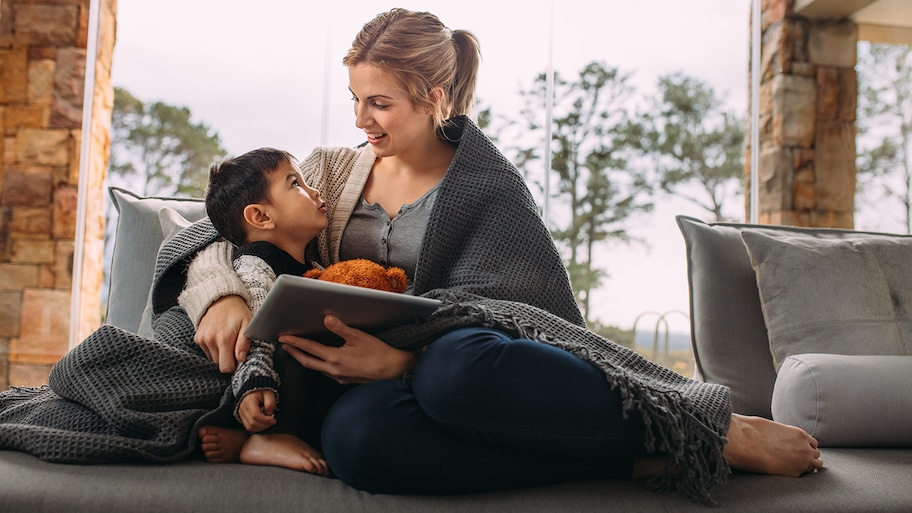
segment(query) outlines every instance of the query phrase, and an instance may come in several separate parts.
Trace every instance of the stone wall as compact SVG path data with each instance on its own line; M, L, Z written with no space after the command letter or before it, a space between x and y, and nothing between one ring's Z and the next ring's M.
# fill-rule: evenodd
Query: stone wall
M89 0L0 0L0 205L0 386L44 384L51 366L69 349L73 257L76 244L77 210L86 62L89 30ZM114 19L116 0L102 0L93 97L93 139L88 161L88 172L82 178L87 188L85 237L80 242L86 251L81 302L80 332L96 327L100 320L98 293L102 278L100 265L103 239L103 182L108 150L108 132L113 95L109 74L114 42Z
M759 223L853 228L855 184L855 122L857 83L855 70L857 41L856 26L849 21L814 21L792 15L793 0L765 0L763 4L761 61L759 167ZM745 173L746 209L750 206L751 146L749 130Z

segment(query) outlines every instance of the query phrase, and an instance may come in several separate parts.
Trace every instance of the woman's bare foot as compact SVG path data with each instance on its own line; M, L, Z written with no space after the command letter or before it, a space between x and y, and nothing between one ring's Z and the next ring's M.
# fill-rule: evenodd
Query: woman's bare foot
M200 446L207 461L211 463L225 463L238 462L241 450L248 437L247 432L239 429L232 429L214 426L202 426L199 430Z
M663 454L651 455L634 458L631 478L635 480L655 477L661 473L668 466L669 460L668 456Z
M723 455L732 468L750 472L796 477L823 467L817 440L800 428L779 423L760 417L748 417L734 414L727 434L728 442L724 448Z
M322 455L312 447L301 439L289 434L252 434L246 441L240 451L240 461L246 464L275 466L327 476L329 472L328 465Z

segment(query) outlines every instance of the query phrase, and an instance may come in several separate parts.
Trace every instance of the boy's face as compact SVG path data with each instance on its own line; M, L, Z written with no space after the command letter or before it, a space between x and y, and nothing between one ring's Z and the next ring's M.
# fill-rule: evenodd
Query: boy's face
M275 225L274 236L278 238L277 243L286 243L291 247L301 247L315 237L327 226L326 207L318 191L306 184L298 168L291 163L283 163L269 175L270 184L267 202Z

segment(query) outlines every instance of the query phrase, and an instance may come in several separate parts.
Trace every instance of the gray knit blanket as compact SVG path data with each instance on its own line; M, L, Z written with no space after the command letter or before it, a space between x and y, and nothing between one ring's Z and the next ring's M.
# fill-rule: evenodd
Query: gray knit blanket
M415 289L424 295L441 299L444 305L424 322L394 328L377 336L396 348L414 348L430 343L446 331L465 326L483 326L564 349L602 368L608 383L622 394L626 413L642 416L647 427L646 450L666 453L671 461L665 472L650 483L658 491L679 490L696 500L710 501L710 488L726 480L730 470L721 453L732 414L728 388L694 381L650 362L633 351L600 337L581 326L578 310L573 306L565 271L553 269L558 256L527 192L507 197L503 191L523 186L521 178L505 159L485 157L495 150L488 140L469 121L453 164L442 185L424 244L431 249L420 257ZM25 451L50 462L91 463L135 460L169 462L188 458L197 448L197 430L201 425L233 423L230 376L221 374L193 342L193 325L177 303L190 257L218 236L206 218L176 235L159 253L153 285L153 340L146 339L112 326L103 326L61 359L52 370L47 387L13 389L0 393L0 447ZM533 284L529 277L540 275L535 266L546 266L549 278ZM498 273L474 275L495 265Z
M102 326L57 362L50 374L47 386L37 388L15 387L0 393L0 448L21 450L47 461L70 463L98 463L132 461L172 462L187 458L197 448L197 429L205 424L232 425L229 375L222 374L193 342L194 326L175 300L182 287L190 248L201 247L214 239L210 223L191 226L163 248L156 271L156 302L160 307L153 320L154 339L147 339L110 325Z

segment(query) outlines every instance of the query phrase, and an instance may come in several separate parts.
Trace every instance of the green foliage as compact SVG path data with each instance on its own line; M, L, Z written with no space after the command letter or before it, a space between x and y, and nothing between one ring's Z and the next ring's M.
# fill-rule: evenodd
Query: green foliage
M635 344L635 333L631 330L627 330L614 326L603 325L597 321L589 322L589 329L593 332L606 338L618 344L629 348L633 348Z
M856 161L858 183L856 201L862 203L867 199L873 204L883 205L883 199L890 200L887 205L899 203L907 234L912 232L912 47L875 44L859 45L858 64L859 95L858 100L858 157Z
M570 80L555 72L552 83L553 104L550 122L546 119L548 87L546 74L538 75L529 89L520 91L526 102L519 121L494 114L489 107L482 110L478 121L510 157L544 201L556 200L547 220L563 257L579 303L590 328L620 343L633 345L633 335L612 327L606 327L589 318L589 296L608 274L596 261L594 249L607 244L641 242L629 229L634 218L653 209L656 188L702 204L719 219L724 201L738 185L743 168L743 120L721 108L722 103L713 90L701 81L678 74L660 78L660 97L653 102L652 111L634 116L630 113L638 96L627 75L601 62L591 62ZM709 199L688 195L692 183L700 184ZM542 148L550 144L552 161L546 173ZM555 177L556 192L545 186L543 176ZM661 169L656 175L646 170Z
M716 221L724 220L723 209L724 200L739 186L743 170L744 120L732 113L722 110L722 101L708 84L679 73L659 77L659 96L654 102L653 111L645 114L649 128L640 141L643 148L654 155L657 163L659 188L698 205L712 214ZM698 193L692 193L683 185L697 185Z
M554 198L562 209L549 215L555 240L564 252L571 281L584 315L588 319L590 292L598 287L605 273L593 259L595 246L612 241L628 243L634 240L627 227L632 216L652 209L651 188L645 174L629 163L636 155L630 140L644 129L629 116L628 107L634 88L628 84L629 76L600 62L592 62L584 67L577 76L568 80L555 73L553 84L554 97L550 131L551 161L551 174L557 177L557 189ZM517 166L529 177L530 171L543 157L541 151L547 136L545 115L548 86L546 74L540 74L529 89L521 92L525 100L525 107L522 112L525 138L510 149ZM545 191L545 186L539 182L539 191Z
M219 135L204 123L192 121L190 109L160 102L145 103L123 88L115 88L111 130L111 144L107 184L121 186L144 196L181 196L200 197L205 193L210 165L228 155L221 145ZM113 206L109 205L106 212L105 247L103 268L105 276L109 274L115 227ZM108 292L106 279L100 292L101 303L105 304Z
M129 182L131 188L144 195L168 195L201 196L205 189L211 164L227 155L216 132L203 122L193 122L189 108L174 106L160 101L145 103L123 88L115 88L115 94L112 118L110 173Z

